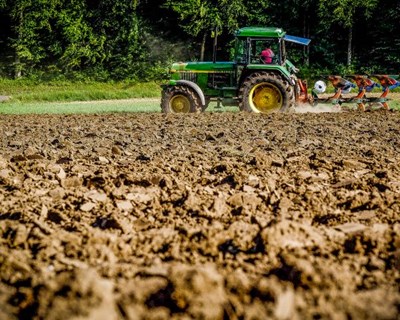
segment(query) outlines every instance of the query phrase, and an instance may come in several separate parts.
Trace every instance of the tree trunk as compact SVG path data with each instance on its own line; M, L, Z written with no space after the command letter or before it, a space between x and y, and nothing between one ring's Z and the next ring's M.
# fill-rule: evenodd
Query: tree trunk
M202 38L201 48L200 57L200 61L204 61L205 50L207 34L207 31L205 31Z
M20 78L22 75L22 67L20 58L19 53L17 48L15 51L15 56L14 65L15 69L14 70L14 74L15 78ZM21 43L22 35L23 18L24 18L23 12L22 9L19 15L19 23L17 31L17 42L18 44Z
M352 62L352 47L353 31L352 27L349 27L348 34L348 40L347 57L347 66L350 66Z
M15 67L14 72L14 77L17 79L21 77L22 75L22 68L19 55L18 56L18 52L16 52L15 55L15 59L14 63Z
M308 11L304 12L303 21L303 34L304 38L308 38L310 37L309 33L310 33L309 29L308 18ZM306 66L309 66L310 62L309 58L310 54L310 50L309 46L305 46L303 50L304 58L305 56L305 60L304 62Z

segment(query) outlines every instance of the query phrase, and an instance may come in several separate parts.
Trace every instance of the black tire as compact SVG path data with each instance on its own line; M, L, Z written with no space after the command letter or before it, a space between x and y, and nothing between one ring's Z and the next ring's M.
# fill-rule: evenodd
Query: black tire
M266 72L257 72L248 76L243 82L239 92L239 108L241 111L261 113L284 112L290 112L294 111L295 105L295 94L293 86L286 80L282 78L279 74Z
M191 88L187 86L183 85L177 85L165 88L162 92L161 104L161 108L163 113L196 113L202 111L202 105L201 100L198 94Z

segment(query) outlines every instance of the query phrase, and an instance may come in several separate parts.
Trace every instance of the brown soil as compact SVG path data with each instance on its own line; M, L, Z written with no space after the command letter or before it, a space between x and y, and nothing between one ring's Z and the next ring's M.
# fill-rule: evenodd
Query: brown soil
M0 121L1 135L0 160L0 319L305 319L399 319L400 304L400 113L375 111L366 113L280 114L269 116L238 113L187 115L140 114L53 116L1 116Z

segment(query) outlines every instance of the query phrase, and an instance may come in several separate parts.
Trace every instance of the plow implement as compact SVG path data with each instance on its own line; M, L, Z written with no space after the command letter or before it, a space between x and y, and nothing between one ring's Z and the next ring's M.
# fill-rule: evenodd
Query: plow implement
M388 97L390 91L400 86L399 76L389 75L374 74L372 75L348 75L344 77L336 75L331 75L323 77L326 79L333 85L335 92L332 96L323 98L318 95L325 92L326 88L326 84L322 81L317 81L312 91L312 95L308 100L314 107L320 103L331 104L336 108L341 109L342 105L355 105L359 110L364 111L369 107L374 107L382 108L386 110L390 109L388 102L390 100ZM376 88L382 88L382 93L378 96L371 96L370 93ZM358 89L358 94L350 96L351 89Z

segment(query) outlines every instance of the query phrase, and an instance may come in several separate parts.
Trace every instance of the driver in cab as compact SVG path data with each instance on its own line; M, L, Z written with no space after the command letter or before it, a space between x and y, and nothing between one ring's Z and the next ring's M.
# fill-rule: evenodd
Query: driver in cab
M261 59L263 63L267 64L271 64L273 61L273 57L275 56L273 51L272 51L269 47L265 49L261 52Z

